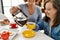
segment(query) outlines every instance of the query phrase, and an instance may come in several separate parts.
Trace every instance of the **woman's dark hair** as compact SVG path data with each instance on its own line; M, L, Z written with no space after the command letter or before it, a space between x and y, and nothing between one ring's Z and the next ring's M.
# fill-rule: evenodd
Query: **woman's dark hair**
M35 2L38 2L39 0L35 0ZM42 2L42 0L40 0L40 2Z
M23 0L26 2L27 2L27 0ZM36 3L38 0L35 0Z
M27 2L27 0L24 0L24 2Z
M58 26L56 25L60 24L60 0L49 0L45 2L44 9L45 7L48 2L52 2L53 3L53 7L56 9L57 9L56 17L55 17L53 26ZM50 18L46 16L44 18L45 23L46 21L47 23L49 19L50 21Z

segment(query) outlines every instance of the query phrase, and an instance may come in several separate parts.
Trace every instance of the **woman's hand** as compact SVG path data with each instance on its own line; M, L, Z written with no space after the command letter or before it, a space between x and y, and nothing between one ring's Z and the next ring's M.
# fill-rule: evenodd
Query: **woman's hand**
M14 14L19 10L19 8L15 6L13 6L10 10L11 13Z

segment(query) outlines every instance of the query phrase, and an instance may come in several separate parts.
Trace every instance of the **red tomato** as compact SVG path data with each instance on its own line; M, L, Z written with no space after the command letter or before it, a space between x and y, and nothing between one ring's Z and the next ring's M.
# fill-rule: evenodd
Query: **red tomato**
M1 35L1 37L3 40L7 40L9 37L9 32L4 31Z

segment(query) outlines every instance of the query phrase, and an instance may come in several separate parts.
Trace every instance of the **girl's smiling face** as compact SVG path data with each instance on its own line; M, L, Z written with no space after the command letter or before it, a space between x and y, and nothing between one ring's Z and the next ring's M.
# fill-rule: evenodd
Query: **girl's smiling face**
M45 14L50 18L54 18L56 16L57 10L58 9L55 9L52 2L48 2L47 4L46 2L45 9Z

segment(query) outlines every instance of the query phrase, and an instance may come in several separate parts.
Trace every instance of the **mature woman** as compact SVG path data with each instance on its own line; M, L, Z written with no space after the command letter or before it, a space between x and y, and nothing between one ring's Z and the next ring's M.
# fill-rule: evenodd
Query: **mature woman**
M43 20L41 20L36 26L36 30L35 28L36 32L38 30L42 30L43 29L45 34L51 37L56 40L60 40L60 0L48 0L45 4L45 13L46 15Z
M29 2L27 4L23 4L19 5L20 8L28 17L28 21L31 22L35 22L35 23L39 22L39 21L41 18L41 13L42 13L39 6L35 5L35 2L37 1L33 0L24 0L25 2ZM12 7L11 11L13 15L15 13L20 9L18 8L18 7Z

